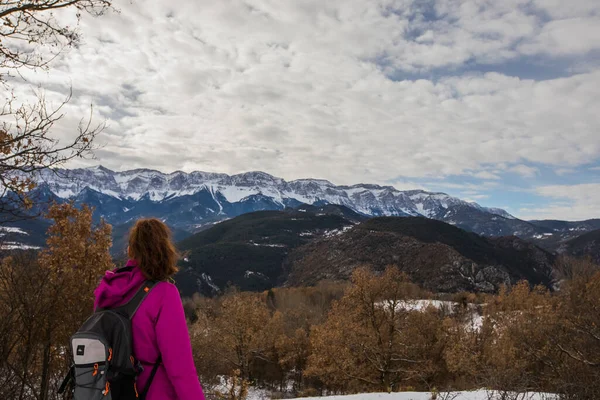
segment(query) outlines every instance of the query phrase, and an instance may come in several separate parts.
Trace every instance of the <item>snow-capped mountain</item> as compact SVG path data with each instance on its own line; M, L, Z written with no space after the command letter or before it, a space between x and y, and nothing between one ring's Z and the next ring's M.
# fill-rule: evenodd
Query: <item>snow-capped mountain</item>
M536 229L533 225L516 219L502 209L491 209L441 193L433 193L420 190L400 191L393 187L364 184L349 186L337 186L326 180L312 179L302 179L289 182L262 172L251 172L235 175L200 172L185 173L180 171L167 174L158 171L143 169L118 172L99 166L91 168L67 170L45 171L38 176L38 190L47 191L46 195L65 200L69 199L93 205L99 214L114 224L126 223L136 218L147 216L158 216L176 227L192 231L206 225L252 211L282 209L286 207L296 207L302 204L333 204L342 205L364 215L373 216L420 216L441 220L478 233L495 236L517 234Z

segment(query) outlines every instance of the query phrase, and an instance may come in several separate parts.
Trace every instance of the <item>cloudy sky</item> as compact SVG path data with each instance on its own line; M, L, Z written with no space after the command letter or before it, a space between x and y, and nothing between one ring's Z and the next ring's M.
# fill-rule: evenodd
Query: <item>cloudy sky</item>
M166 172L199 170L232 173L259 170L288 179L311 177L328 179L337 184L375 183L445 192L489 206L503 207L521 218L583 219L600 216L600 1L594 0L203 0L138 0L119 2L120 12L81 21L83 43L54 62L50 73L27 73L28 85L42 85L50 98L60 98L71 86L75 94L66 117L54 134L67 135L92 102L98 119L107 119L108 127L99 139L98 163L117 170L148 167Z

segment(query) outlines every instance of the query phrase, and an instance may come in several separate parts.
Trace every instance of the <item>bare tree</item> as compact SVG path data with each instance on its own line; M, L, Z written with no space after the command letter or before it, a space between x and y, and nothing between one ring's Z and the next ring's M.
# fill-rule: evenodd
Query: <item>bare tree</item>
M49 62L64 49L79 44L80 36L76 26L63 25L56 17L56 11L69 8L77 10L76 15L78 22L84 12L96 16L104 14L108 9L112 8L111 0L0 0L0 18L2 22L0 29L0 68L15 70L24 67L34 68L47 67ZM39 51L41 46L50 47L46 52Z
M50 62L68 48L79 45L80 39L78 23L83 13L98 16L113 8L110 0L0 0L0 83L8 93L0 110L0 212L2 220L26 217L36 199L29 194L36 186L35 173L41 170L58 166L74 158L92 155L94 140L105 124L93 125L91 115L81 120L75 138L63 144L49 135L52 128L65 114L64 108L71 98L71 92L57 108L49 109L43 92L37 92L35 101L22 103L15 96L11 86L19 76L23 81L22 68L47 69ZM68 25L56 18L57 12L64 9L75 9L77 22L74 26Z

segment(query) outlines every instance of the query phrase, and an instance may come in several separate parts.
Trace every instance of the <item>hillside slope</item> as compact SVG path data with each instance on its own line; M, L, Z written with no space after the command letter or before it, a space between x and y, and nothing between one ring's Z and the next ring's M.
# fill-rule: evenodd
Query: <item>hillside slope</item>
M566 243L579 237L589 232L600 229L600 219L589 219L591 220L577 221L541 220L528 221L533 225L543 230L545 233L535 233L523 237L543 248L552 251L564 251L563 247Z
M290 254L286 267L286 286L312 285L323 279L348 279L355 268L366 263L381 271L388 265L397 265L411 277L413 281L430 290L438 292L474 291L493 292L505 283L514 283L524 278L533 284L542 284L550 287L554 255L515 237L506 237L495 239L485 238L438 221L421 218L388 218L371 219L340 235L321 239L298 248Z
M181 290L188 294L198 291L205 294L219 293L228 286L233 285L243 290L266 290L277 285L283 272L282 267L290 251L317 238L337 233L349 228L363 218L345 207L337 206L316 207L307 206L297 210L273 211L264 211L248 214L223 222L184 240L178 244L185 258L181 263L181 270L176 279Z
M600 264L600 229L583 234L565 243L559 250L560 253L580 258L590 258L596 263Z

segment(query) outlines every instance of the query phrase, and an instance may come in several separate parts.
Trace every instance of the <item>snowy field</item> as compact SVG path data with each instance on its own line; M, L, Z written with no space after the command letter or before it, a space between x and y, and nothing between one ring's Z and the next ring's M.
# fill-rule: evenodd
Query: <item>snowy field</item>
M407 300L396 303L396 310L415 311L424 311L429 308L433 308L437 310L445 310L449 313L452 313L459 304L455 302L426 299L416 299L414 300ZM484 305L470 304L467 306L470 310L470 317L467 322L467 327L474 331L480 330L483 324L483 317L476 308ZM388 309L392 307L391 301L384 301L379 304Z
M432 400L431 394L426 392L403 392L401 393L380 393L362 394L343 396L316 397L306 398L302 398L302 400ZM499 394L495 395L494 393L483 390L478 391L446 393L438 394L437 399L440 400L493 400L501 398ZM514 397L508 397L512 400L556 400L556 396L549 394L544 394L524 393ZM257 397L256 399L248 399L251 400L263 400Z
M377 393L318 397L308 397L293 399L291 400L432 400L432 395L428 392L403 392L401 393ZM438 394L437 400L497 400L502 399L501 394L483 390L476 391L443 393ZM557 396L550 394L522 393L520 394L512 394L506 399L515 400L557 400ZM247 400L269 400L272 398L264 391L251 388L249 395Z

